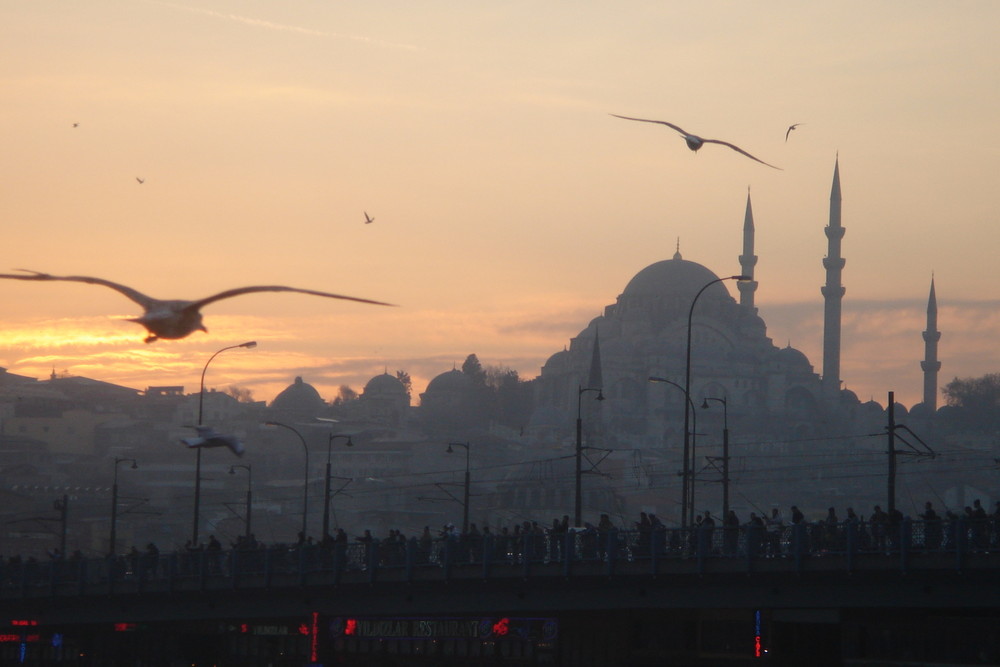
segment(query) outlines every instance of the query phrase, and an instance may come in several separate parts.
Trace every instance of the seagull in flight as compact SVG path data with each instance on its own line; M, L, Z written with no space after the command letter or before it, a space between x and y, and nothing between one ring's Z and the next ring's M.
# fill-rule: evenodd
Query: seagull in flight
M795 130L799 125L804 124L802 123L797 123L789 126L786 132L785 142L786 141L787 142L789 136L791 131Z
M705 143L712 143L726 146L764 165L780 170L781 168L767 163L735 145L721 140L703 138L687 132L680 127L671 123L664 121L627 117L615 114L609 114L615 117L628 120L661 124L669 127L680 133L683 137L688 147L693 151L698 151Z
M73 128L77 128L79 125L79 123L78 122L74 122L72 125Z
M374 218L370 217L365 210L364 214L365 218L365 224L369 224L373 222L374 222Z
M142 307L145 312L139 317L127 319L145 327L149 334L143 342L150 343L160 339L181 339L198 330L208 332L202 322L201 308L216 301L254 292L292 292L378 305L393 305L384 302L312 290L276 285L239 287L197 300L161 300L150 297L130 287L104 279L84 276L58 276L22 269L17 269L31 275L9 274L0 274L0 279L47 281L71 281L105 286L119 292Z
M137 182L141 185L142 184L145 182L145 179L138 177L136 177Z
M193 426L197 433L196 437L182 438L180 441L190 448L206 448L227 447L238 456L243 456L245 449L243 443L234 436L217 433L215 430L207 426Z

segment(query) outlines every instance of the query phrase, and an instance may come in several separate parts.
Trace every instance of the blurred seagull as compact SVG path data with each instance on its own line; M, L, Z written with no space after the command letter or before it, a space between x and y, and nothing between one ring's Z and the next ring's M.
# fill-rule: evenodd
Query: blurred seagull
M726 146L764 165L780 170L781 168L770 164L763 161L735 145L721 140L703 138L689 133L678 126L665 121L627 117L615 114L609 114L615 117L635 121L661 124L669 127L680 133L683 137L688 147L693 151L698 151L705 143L713 143Z
M368 212L364 212L365 218L365 224L369 224L373 222L375 218L370 217L367 213Z
M785 142L786 141L787 143L787 140L791 131L795 130L799 125L804 124L802 123L797 123L789 126L786 132Z
M72 124L72 127L75 128L79 126L79 123L76 123L76 122Z
M227 447L238 456L243 456L245 449L244 444L234 436L221 434L218 433L208 426L193 426L197 433L196 437L182 438L180 441L190 448L206 448Z
M141 317L127 319L145 327L150 335L145 338L146 344L161 339L181 339L198 330L208 332L202 323L201 308L216 301L254 292L294 292L330 298L341 299L377 305L393 305L384 302L324 292L277 285L265 286L249 286L231 289L199 300L161 300L150 297L124 285L99 278L83 276L58 276L17 268L32 275L0 274L0 279L34 280L41 281L73 281L106 286L119 292L145 309Z
M136 179L139 184L143 184L145 181L145 179L138 177L136 177Z

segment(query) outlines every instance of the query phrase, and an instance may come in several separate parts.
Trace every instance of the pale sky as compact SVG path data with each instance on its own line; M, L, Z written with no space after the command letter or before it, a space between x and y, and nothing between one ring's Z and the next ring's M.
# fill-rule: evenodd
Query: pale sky
M409 371L417 395L431 378L476 353L484 364L503 364L530 379L647 265L672 256L679 237L682 255L722 275L738 274L747 187L751 189L756 226L756 302L776 344L800 347L821 373L823 264L832 174L839 153L843 195L844 329L841 376L847 388L883 403L890 389L907 405L920 401L926 299L933 271L939 307L941 381L1000 371L1000 195L996 187L1000 170L1000 2L939 2L440 2L0 0L1 273L17 269L104 277L162 298L195 298L247 284L283 284L399 303L390 309L290 294L247 295L205 307L207 334L146 345L142 328L119 319L140 314L134 304L107 288L82 284L0 281L0 367L43 379L53 370L131 386L180 385L195 392L204 363L219 348L257 339L258 349L230 351L213 361L205 383L220 390L236 383L268 401L299 374L329 401L343 383L358 389L384 369ZM610 113L669 121L699 135L729 141L783 170L771 169L717 144L693 154L670 128L612 118Z

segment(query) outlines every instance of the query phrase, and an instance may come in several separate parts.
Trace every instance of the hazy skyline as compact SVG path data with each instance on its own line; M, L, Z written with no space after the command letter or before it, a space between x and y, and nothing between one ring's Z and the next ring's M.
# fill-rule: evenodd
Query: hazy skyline
M840 154L845 256L841 379L864 400L884 401L888 390L908 405L920 400L926 300L933 270L939 305L941 381L1000 371L1000 298L995 250L1000 244L996 174L1000 165L1000 53L993 34L1000 12L995 3L845 2L834 7L778 2L761 6L724 3L515 3L485 7L439 3L366 5L313 3L169 2L4 3L0 25L0 118L6 131L0 162L4 240L0 273L16 268L107 278L165 298L191 298L245 284L281 284L389 301L401 307L382 309L292 295L252 295L207 307L208 334L144 345L139 327L113 319L139 314L121 295L90 285L1 281L0 367L41 379L54 370L136 387L179 385L196 392L200 371L214 350L253 339L260 347L219 356L205 380L208 387L243 386L268 401L299 374L329 401L343 383L359 391L372 375L404 369L414 378L414 401L430 379L475 353L483 363L510 366L527 379L617 297L640 269L672 255L679 237L682 255L721 275L738 272L746 191L751 188L756 226L756 303L776 345L799 347L821 374L823 257L833 165ZM716 146L692 153L670 128L612 118L610 113L669 121L703 136L722 137L783 170L776 171Z

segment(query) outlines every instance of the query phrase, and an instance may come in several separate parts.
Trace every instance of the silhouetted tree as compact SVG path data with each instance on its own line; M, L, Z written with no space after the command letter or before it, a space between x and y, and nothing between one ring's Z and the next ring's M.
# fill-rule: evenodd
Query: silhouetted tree
M338 395L332 400L332 405L336 407L343 406L358 399L358 393L349 386L347 385L341 385Z
M482 365L475 354L470 354L462 365L462 372L470 378L475 386L486 386L486 375Z
M248 388L231 385L226 391L227 394L241 403L250 403L254 402L253 394L253 390Z
M994 373L974 378L955 378L944 387L943 391L948 405L960 409L960 418L968 426L974 429L995 430L1000 429L1000 373Z
M401 382L405 389L408 396L412 396L412 383L411 378L408 372L400 370L396 370L396 378Z

